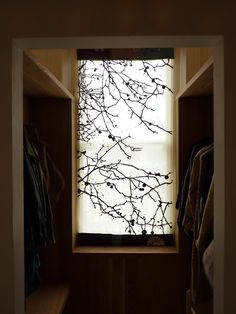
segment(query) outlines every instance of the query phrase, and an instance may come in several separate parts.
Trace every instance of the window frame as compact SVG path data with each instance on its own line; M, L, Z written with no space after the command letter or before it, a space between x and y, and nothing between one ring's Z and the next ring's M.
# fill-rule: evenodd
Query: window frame
M126 234L120 235L92 233L79 233L77 230L76 237L76 245L83 247L87 246L98 247L127 247L168 246L174 246L175 240L174 236L175 232L176 221L174 209L174 200L173 201L172 205L173 225L173 229L172 233L164 234L130 235ZM148 49L144 48L140 49L116 49L85 49L77 50L77 60L114 60L118 59L125 60L146 60L155 59L153 60L162 59L174 59L174 48L152 48L147 52ZM173 169L175 168L173 155L175 146L174 139L172 140L171 160L172 158ZM174 113L172 109L171 114L172 128L173 126L173 117ZM176 175L175 173L172 184L174 185ZM174 198L174 187L172 192L173 198ZM78 205L76 205L76 212L78 209Z

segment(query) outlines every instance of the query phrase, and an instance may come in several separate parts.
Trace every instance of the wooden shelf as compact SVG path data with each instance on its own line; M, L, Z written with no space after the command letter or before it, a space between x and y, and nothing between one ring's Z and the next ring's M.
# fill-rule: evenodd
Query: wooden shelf
M70 292L70 288L69 284L65 283L53 283L45 283L41 284L40 288L35 291L32 295L27 298L26 303L26 314L61 314L63 310Z
M210 58L190 80L182 90L178 93L176 98L185 97L205 96L212 95L213 93L213 58Z
M74 97L63 85L47 68L42 65L32 56L25 52L24 51L23 60L23 76L24 94L28 96L45 97L67 98L74 99Z

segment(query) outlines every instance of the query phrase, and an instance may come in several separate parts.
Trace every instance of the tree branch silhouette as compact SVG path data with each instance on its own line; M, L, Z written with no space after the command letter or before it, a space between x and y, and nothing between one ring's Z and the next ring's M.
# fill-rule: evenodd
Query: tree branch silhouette
M171 135L172 131L156 122L155 117L158 108L158 104L153 105L153 100L159 96L172 91L157 75L158 68L165 66L172 67L170 63L165 60L155 65L147 61L142 61L139 71L143 74L143 80L130 76L126 69L133 66L133 62L125 60L117 61L103 61L99 61L99 66L91 61L81 61L79 69L78 127L77 131L79 144L78 157L78 197L85 197L89 199L95 211L108 215L114 219L120 219L125 225L125 231L134 234L140 233L145 234L163 233L166 226L172 227L172 223L168 221L165 215L172 202L168 200L164 200L159 191L164 187L168 187L172 182L172 172L163 173L150 171L134 164L131 158L137 153L142 151L142 147L136 147L130 144L130 134L120 134L121 125L119 107L119 103L122 102L130 118L137 122L137 127L142 127L154 135L162 132ZM82 143L93 143L99 135L106 139L105 143L100 145L95 153L82 148ZM148 215L142 212L143 204L151 200L155 206L153 211ZM117 154L119 150L119 158L114 162L110 157ZM108 197L112 192L112 199Z

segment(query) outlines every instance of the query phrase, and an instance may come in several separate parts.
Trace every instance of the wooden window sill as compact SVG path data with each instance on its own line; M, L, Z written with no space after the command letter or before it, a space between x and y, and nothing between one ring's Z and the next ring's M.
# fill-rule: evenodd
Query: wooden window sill
M122 247L98 246L78 246L73 249L73 253L78 254L76 253L87 254L178 254L179 252L177 247L175 246L154 246L146 247L148 246L142 247L137 247L131 246L133 247L128 247L122 246Z

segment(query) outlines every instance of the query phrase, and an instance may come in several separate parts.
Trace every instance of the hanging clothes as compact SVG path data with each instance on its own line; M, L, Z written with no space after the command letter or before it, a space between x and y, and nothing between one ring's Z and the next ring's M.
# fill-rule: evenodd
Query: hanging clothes
M178 223L192 239L191 274L191 298L193 304L206 302L212 298L212 288L205 273L203 265L203 256L204 252L213 238L213 206L214 184L214 159L214 150L213 145L205 142L193 146L179 193L177 201L177 204L181 210L178 217Z
M50 155L48 151L47 144L44 142L40 140L37 129L36 128L31 126L27 126L28 133L32 141L33 141L34 145L37 150L40 162L41 167L43 172L46 185L52 208L54 209L60 198L61 194L64 189L65 185L64 179L62 174L58 168Z
M213 144L208 145L201 149L199 151L194 158L193 164L190 175L188 193L184 213L182 225L186 232L192 234L194 233L195 219L195 214L202 216L202 209L206 200L207 193L208 193L213 173ZM201 221L199 217L197 221Z
M187 163L183 174L181 180L176 202L176 209L178 209L178 216L177 220L178 226L182 228L183 226L183 220L185 212L185 208L187 200L189 188L189 184L191 173L192 168L193 166L193 162L196 155L200 150L208 145L212 144L212 140L211 138L207 138L207 139L201 141L193 146L189 155Z
M55 243L54 229L53 224L53 215L44 175L40 162L39 154L31 138L30 139L28 128L24 126L24 227L25 249L25 289L26 295L31 294L37 287L39 283L39 266L40 268L39 253L40 249L48 247Z
M212 288L213 288L214 269L214 240L212 240L204 252L203 257L203 267L207 278Z
M202 212L202 217L196 212L196 219L194 231L194 236L192 248L191 283L191 294L193 302L203 303L207 301L212 297L213 291L208 279L204 270L203 261L203 255L206 249L213 240L213 214L214 192L214 177L213 175L211 182L206 202L204 208Z

